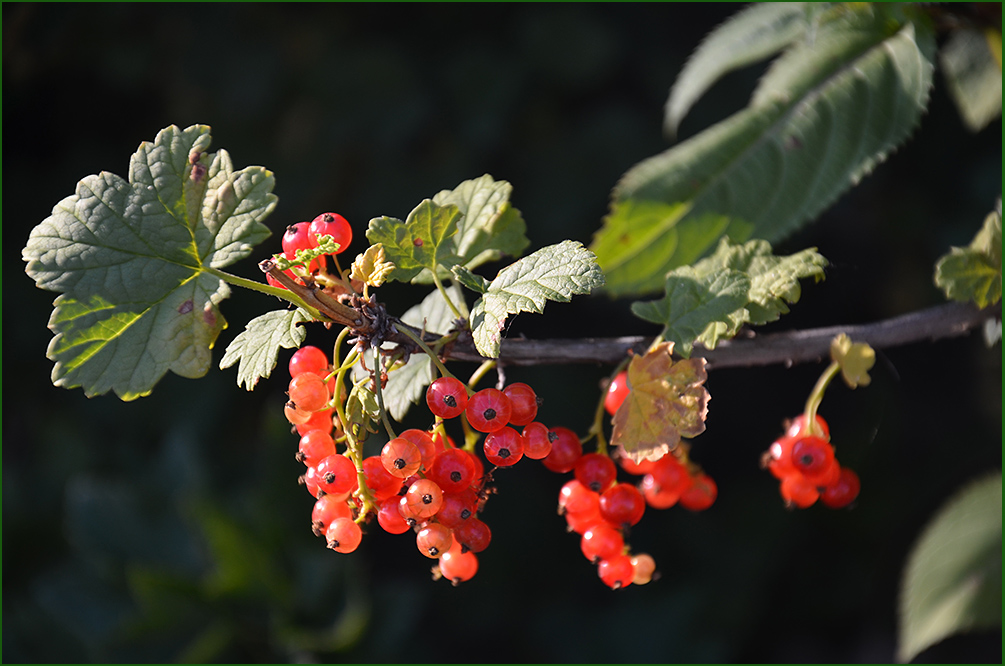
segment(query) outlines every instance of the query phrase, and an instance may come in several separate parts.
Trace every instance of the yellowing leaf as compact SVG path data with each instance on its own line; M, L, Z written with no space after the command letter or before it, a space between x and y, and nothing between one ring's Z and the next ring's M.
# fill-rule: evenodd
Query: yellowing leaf
M859 386L867 386L871 381L868 371L872 368L875 362L875 352L867 343L853 343L847 335L842 333L831 342L831 358L838 363L841 369L843 379L852 388Z
M620 454L638 462L644 459L656 460L680 445L681 436L694 437L704 431L709 395L703 384L707 376L704 358L695 358L674 362L672 357L673 343L664 342L646 354L633 358L628 368L628 381L632 390L614 416L611 444L617 447Z
M376 243L368 248L365 252L358 255L351 268L350 278L378 288L384 282L395 267L393 263L386 260L386 254L382 244Z

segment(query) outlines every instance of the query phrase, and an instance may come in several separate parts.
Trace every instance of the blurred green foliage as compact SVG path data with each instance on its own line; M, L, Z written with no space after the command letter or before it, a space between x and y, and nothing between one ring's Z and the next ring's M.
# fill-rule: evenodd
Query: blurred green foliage
M709 512L651 511L630 535L634 548L654 554L663 576L657 583L613 593L604 587L553 509L562 479L533 463L498 475L499 494L485 512L495 537L474 580L457 588L428 580L429 565L408 540L372 529L355 556L331 554L309 531L310 496L296 483L295 441L282 416L284 381L264 381L253 394L236 387L233 368L193 382L171 375L148 397L129 404L52 387L46 351L52 294L35 289L16 254L30 231L85 174L125 169L125 157L163 126L207 123L238 164L261 164L276 173L279 205L270 219L275 249L284 226L335 209L359 227L376 215L404 216L420 199L487 172L511 182L534 249L569 238L588 243L606 213L610 188L629 166L669 145L661 133L663 103L674 78L703 35L738 9L738 5L3 4L4 172L6 183L7 406L3 428L4 658L8 662L153 661L890 661L894 656L897 582L910 545L934 510L966 480L1001 466L1001 349L987 350L976 336L883 351L868 389L830 391L822 406L842 459L862 476L863 492L855 510L785 512L771 476L757 469L758 456L801 406L821 368L812 365L712 372L708 431L695 441L693 456L719 482L719 501ZM930 109L914 139L811 226L775 249L785 254L813 244L832 262L826 282L811 286L777 328L859 323L941 302L932 280L933 263L949 246L966 244L1001 190L1000 122L975 135L965 130L938 77ZM508 335L561 336L647 334L654 328L629 315L627 302L583 297L513 321ZM532 383L545 398L542 420L586 431L608 367L510 369L508 378ZM727 75L687 116L679 134L686 137L744 105L761 69ZM1001 645L997 634L949 640L918 659L992 662ZM230 298L217 355L249 319L275 306L250 292ZM392 312L404 312L420 292L395 284L380 292ZM257 276L254 256L233 267L241 275ZM308 343L326 339L324 329L309 332Z

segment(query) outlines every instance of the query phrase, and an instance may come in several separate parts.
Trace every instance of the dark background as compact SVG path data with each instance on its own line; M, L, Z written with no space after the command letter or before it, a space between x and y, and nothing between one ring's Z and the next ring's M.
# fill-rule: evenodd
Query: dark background
M355 224L358 239L372 216L405 216L421 199L484 173L512 182L534 249L569 237L588 243L603 219L611 186L630 165L669 146L661 131L662 106L681 65L707 32L738 9L739 5L513 5L3 4L5 393L3 436L3 661L572 661L581 662L890 661L895 657L897 584L910 546L934 510L966 481L1001 467L1001 347L988 350L978 335L881 351L870 387L851 391L837 381L822 404L842 461L860 472L863 491L853 511L785 511L774 479L756 464L787 418L797 413L824 365L717 371L706 382L712 396L707 432L695 441L693 457L719 482L720 498L707 512L649 511L630 536L633 549L654 555L663 577L651 585L613 592L604 587L553 509L563 478L530 461L498 476L499 493L483 515L495 534L475 579L457 588L430 580L429 565L407 538L372 529L355 555L335 555L309 532L312 498L297 483L296 442L282 416L285 382L277 377L250 394L236 387L234 368L194 381L168 375L149 397L130 403L51 387L47 322L54 294L35 289L17 255L31 230L85 175L105 170L126 174L129 155L165 125L209 124L238 167L258 163L275 172L279 205L267 222L276 235L232 272L255 278L257 260L277 250L284 226L335 209ZM965 132L937 74L930 109L912 140L805 230L776 249L783 254L814 244L832 263L825 283L804 285L803 300L771 330L866 322L942 302L931 278L935 260L953 244L966 245L1001 191L1001 121L976 135ZM532 383L544 398L542 421L586 431L608 367L512 369L508 379ZM620 303L598 296L548 306L545 316L521 315L509 332L540 337L652 333ZM731 74L698 104L682 125L685 138L743 106L762 68ZM1000 662L1000 632L945 641L920 660ZM236 293L222 306L231 326L220 336L215 358L252 317L277 305L257 294ZM380 291L392 312L400 312L423 293L397 284ZM326 341L324 329L310 332L309 342Z

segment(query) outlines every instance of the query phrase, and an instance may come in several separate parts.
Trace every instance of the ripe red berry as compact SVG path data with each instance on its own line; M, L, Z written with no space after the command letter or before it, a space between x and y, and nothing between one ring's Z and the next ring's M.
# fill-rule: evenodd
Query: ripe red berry
M616 481L617 469L610 457L597 453L589 453L580 457L574 468L575 478L595 492L603 492Z
M627 371L621 371L610 383L605 399L604 405L607 412L612 415L616 412L627 397L630 391L628 384L628 380Z
M665 490L656 480L652 473L645 475L641 481L640 488L648 506L655 509L666 509L671 507L677 503L680 496L679 492L671 490Z
M441 575L456 585L471 579L476 573L478 569L478 562L477 557L473 552L465 551L455 542L454 546L440 557L438 565Z
M531 423L537 415L538 407L538 398L532 387L524 383L515 383L507 386L503 389L503 393L509 400L511 404L511 414L508 422L517 426L525 426Z
M449 551L453 544L454 538L451 529L439 523L432 522L424 524L419 530L416 539L416 544L419 550L426 556L430 558L437 558Z
M379 502L387 499L396 496L402 485L402 479L389 473L385 467L380 456L368 456L363 461L363 467L366 486L369 488L375 499Z
M459 493L470 487L476 479L477 468L473 455L462 449L452 448L444 451L435 457L427 472L427 477L435 481L445 493Z
M582 455L582 445L577 435L572 430L562 427L555 427L550 430L548 435L552 445L550 453L542 460L542 464L551 471L558 473L565 473L574 469L576 463Z
M311 412L301 409L291 400L286 403L284 407L284 414L290 423L294 425L301 425L306 424L311 417Z
M443 503L443 492L435 482L427 478L420 478L410 485L404 496L405 501L409 508L410 515L418 519L428 519L439 511Z
M465 385L454 377L440 377L430 384L426 392L426 399L427 405L433 414L444 419L454 418L464 412L468 402L468 395Z
M316 246L316 242L312 244L310 239L309 232L310 223L305 221L288 226L281 241L283 252L288 259L294 259L298 250L306 250Z
M491 540L491 531L488 526L483 521L476 517L471 517L453 529L454 538L461 544L462 548L476 553L481 552L487 548Z
M353 462L346 456L339 454L334 454L326 457L317 464L316 469L319 487L326 492L338 496L343 496L353 491L358 485L357 471Z
M353 552L360 545L362 538L362 532L360 527L351 518L340 517L333 521L328 528L327 535L328 547L338 552L345 553Z
M639 476L643 476L651 472L656 462L646 459L644 459L637 463L627 457L620 457L618 461L621 468L630 474Z
M327 356L324 351L317 347L308 345L300 348L293 354L289 362L289 370L291 378L296 376L305 372L310 372L322 376L326 376L329 365Z
M634 568L634 572L633 583L639 585L645 584L651 581L655 574L656 565L654 559L649 555L645 553L641 553L630 557Z
M353 235L351 225L344 217L336 213L327 212L317 216L311 222L309 226L309 237L313 248L318 246L318 237L326 235L332 236L334 241L339 244L339 248L334 254L340 254L346 250L351 242Z
M345 500L331 495L324 495L317 500L312 511L312 526L315 534L319 536L327 533L329 525L336 519L342 517L351 519L352 515L351 510Z
M613 589L620 589L626 587L632 583L635 574L635 570L629 555L617 555L599 562L598 567L598 572L599 576L604 583Z
M499 467L512 466L523 457L525 446L523 436L512 428L507 426L499 430L487 434L484 441L483 448L486 459L491 463Z
M418 429L409 429L400 433L399 437L407 440L413 443L419 450L423 465L427 470L437 452L437 448L431 436L426 431Z
M673 455L669 453L654 464L650 473L661 491L667 493L673 493L679 496L691 485L692 479L684 465Z
M296 425L296 429L301 436L312 430L320 430L325 432L330 435L334 428L334 423L332 419L333 409L329 408L313 412L304 423Z
M474 490L469 488L459 493L444 493L442 503L439 510L436 514L436 520L442 524L453 528L475 515L477 510L478 496Z
M300 439L299 446L298 459L308 467L315 466L323 459L336 453L335 442L329 434L321 430L311 430L304 434Z
M717 497L717 486L712 478L702 473L692 478L691 484L681 495L679 503L686 508L692 511L701 511L710 507L715 501Z
M603 522L601 522L584 531L581 538L581 550L587 559L595 563L622 554L624 547L624 539L620 531Z
M529 458L537 460L545 458L551 451L552 445L552 441L549 436L549 429L543 424L539 422L532 422L524 427L521 434L524 436L525 444L524 455Z
M816 484L821 484L833 476L832 466L835 464L833 447L828 441L820 437L809 435L796 440L792 445L791 458L793 467L809 481Z
M404 479L416 473L421 465L421 453L417 446L408 440L398 437L388 442L383 448L381 454L381 460L385 468L391 475Z
M580 514L591 513L599 515L599 493L592 490L577 479L572 479L563 485L559 493L559 514L576 513Z
M805 414L800 414L793 418L786 430L785 436L797 438L803 435L814 435L819 436L826 440L830 439L829 427L825 420L818 414L815 415L815 419L816 427L811 431L807 426L807 422Z
M858 475L851 469L842 467L837 482L825 488L820 497L821 501L827 506L835 509L847 506L856 499L860 491L860 481Z
M377 517L379 525L387 532L393 534L401 534L411 529L411 526L401 514L398 507L401 499L396 496L386 499L380 503Z
M820 495L816 485L808 481L801 474L792 474L782 479L779 487L780 493L787 506L791 507L806 508L814 504Z
M292 378L289 385L288 393L291 401L301 410L307 412L314 412L322 410L327 404L329 397L328 388L323 378L314 373L304 372Z
M501 391L493 388L488 388L477 392L469 398L465 411L469 424L476 430L486 433L497 431L506 426L510 419L512 408L509 398Z
M626 483L615 484L600 495L600 512L602 517L611 524L617 526L638 524L644 514L646 503L642 493L633 485Z

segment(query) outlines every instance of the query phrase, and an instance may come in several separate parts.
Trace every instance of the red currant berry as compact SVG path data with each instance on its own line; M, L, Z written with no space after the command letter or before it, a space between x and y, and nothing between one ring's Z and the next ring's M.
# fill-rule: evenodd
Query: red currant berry
M332 495L324 495L317 500L312 511L312 525L315 535L320 536L326 534L329 526L335 519L342 517L351 519L352 515L351 509L344 499L339 498Z
M628 384L628 378L627 371L621 371L610 383L605 399L605 408L608 413L612 415L617 412L621 405L627 397L630 391Z
M435 517L438 522L452 529L476 514L479 496L473 489L469 488L459 493L444 493L442 503Z
M682 493L679 501L682 506L692 511L701 511L710 507L715 501L717 497L717 486L712 478L705 474L701 473L694 477L689 487Z
M428 433L419 429L409 429L400 433L399 437L407 440L411 442L419 449L423 465L427 470L437 452L437 447Z
M438 566L442 576L450 581L455 585L470 580L476 573L478 569L478 562L477 557L473 552L465 551L455 542L454 546L440 557Z
M792 437L784 436L772 443L765 455L767 462L767 466L772 475L781 480L790 475L798 473L793 464L791 455L792 449L796 439Z
M290 423L294 425L301 425L306 424L311 417L312 413L301 409L291 400L287 402L284 408L284 414Z
M618 462L622 469L630 474L638 476L643 476L651 472L654 466L657 461L652 461L645 458L637 463L630 458L626 457L620 457Z
M336 453L335 442L329 434L321 430L311 430L302 436L299 443L299 450L297 458L308 467L315 466L323 459Z
M655 463L650 473L662 492L675 494L679 497L691 485L692 479L687 470L673 454L665 456Z
M780 485L780 493L787 506L791 507L806 508L815 503L819 496L819 492L816 486L798 474L793 474L782 479Z
M815 484L821 484L833 475L831 467L835 464L833 447L828 441L820 437L809 435L796 440L792 446L791 457L793 467L809 481Z
M329 367L328 359L324 351L317 347L313 346L304 346L297 350L292 356L289 362L289 370L291 378L303 373L308 372L316 374L322 377L326 375Z
M409 487L404 497L412 516L418 519L426 519L431 517L439 511L443 503L443 492L435 482L427 478L420 478Z
M476 553L481 552L487 548L491 540L491 531L488 526L483 521L476 517L471 517L453 529L454 538L461 544L462 548Z
M512 466L522 458L525 446L523 438L516 430L507 426L499 430L490 433L485 437L483 448L486 459L491 463L499 467Z
M856 499L860 491L860 480L857 474L852 470L848 468L841 468L837 482L825 488L820 497L822 502L827 506L834 509L841 508L847 506Z
M363 468L366 486L369 488L375 499L379 502L396 496L402 485L402 479L389 473L385 467L380 456L368 456L363 461Z
M421 453L418 447L406 439L399 437L388 442L383 448L381 454L381 460L385 468L391 475L404 479L416 473L421 465Z
M317 498L324 496L325 492L319 489L317 471L315 467L309 467L303 475L299 477L299 481L307 488L311 495Z
M319 487L326 492L337 496L341 496L351 492L358 486L358 480L357 471L353 462L346 456L339 454L334 454L322 459L316 466Z
M290 382L288 393L291 401L301 410L308 412L314 412L322 410L327 404L329 397L329 393L324 379L315 373L306 372L293 377Z
M411 526L401 514L398 507L400 499L396 496L380 502L377 518L380 526L387 532L393 534L401 534L411 529Z
M338 552L345 553L350 553L357 549L362 539L362 532L360 527L351 518L339 517L330 524L326 535L328 543L328 547Z
M326 235L332 236L334 241L339 244L339 248L334 254L340 254L346 250L351 242L353 235L351 225L344 217L336 213L329 212L316 216L309 226L309 237L312 243L311 247L318 247L318 237Z
M509 400L511 404L511 414L508 422L517 426L525 426L533 422L538 410L538 398L532 387L524 383L515 383L507 386L503 389L503 393Z
M655 509L666 509L671 507L676 504L680 496L680 492L664 490L651 473L644 476L640 485L641 490L648 506Z
M600 515L598 502L596 510L592 512L588 511L582 513L566 512L564 516L566 520L568 530L577 533L581 535L589 529L597 524L604 523L604 519Z
M655 574L656 565L654 559L649 555L645 553L641 553L630 558L634 568L634 576L632 582L638 585L642 585L651 581Z
M617 526L638 524L644 514L646 503L642 493L633 485L626 483L622 483L612 486L600 495L600 512L602 517L611 524Z
M575 477L584 485L588 487L593 491L599 493L610 487L616 481L617 469L610 457L597 453L590 453L582 456L577 462L574 468Z
M542 464L551 471L558 473L565 473L574 469L576 463L582 455L582 445L575 433L570 429L562 427L555 427L550 430L548 436L551 441L552 448L549 454L542 460Z
M290 225L286 229L281 243L283 251L287 258L294 258L297 251L311 249L312 245L309 238L309 229L310 223L305 221Z
M539 422L532 422L524 427L521 434L524 436L525 444L524 455L529 458L537 460L545 458L551 452L552 444L547 426Z
M468 396L465 384L452 377L440 377L429 385L426 392L426 399L428 407L433 414L444 419L454 418L464 412L468 402Z
M437 558L449 551L453 544L454 538L451 529L439 523L427 523L417 532L416 543L419 550L426 556L430 558Z
M598 572L599 576L604 583L613 589L620 589L626 587L631 584L634 578L635 572L630 556L621 554L601 561L598 565Z
M472 428L484 433L493 432L506 426L510 418L512 409L510 401L503 392L493 388L488 388L479 391L469 398L465 411L468 421Z
M477 470L473 455L462 449L452 448L444 451L436 456L427 472L428 477L436 482L444 492L457 493L469 488L476 479L475 477Z
M622 554L624 547L624 540L621 532L605 523L601 522L586 530L581 536L581 550L587 559L594 563Z
M309 419L302 424L296 424L297 432L302 436L312 430L320 430L325 432L330 435L334 428L334 423L332 419L333 409L325 409L310 413Z
M599 493L592 490L577 479L572 479L564 484L559 493L559 514L574 513L582 514L587 513L599 515Z

